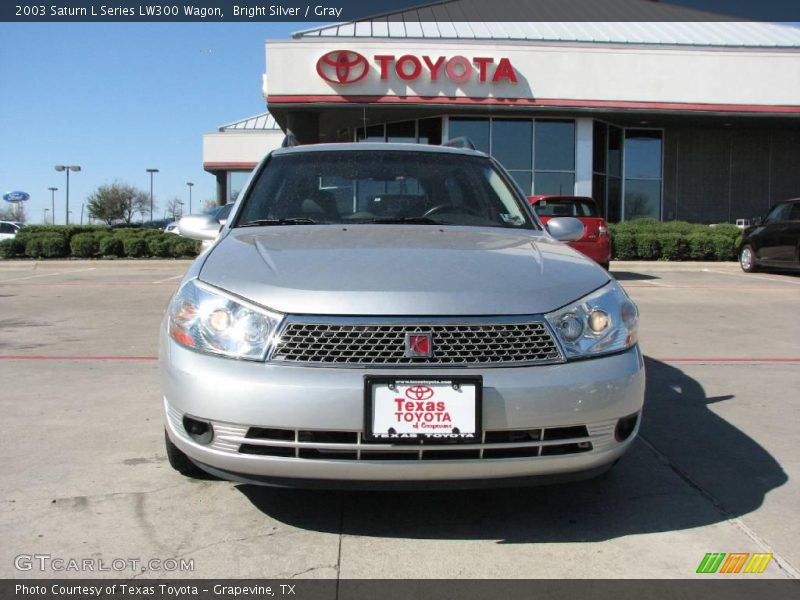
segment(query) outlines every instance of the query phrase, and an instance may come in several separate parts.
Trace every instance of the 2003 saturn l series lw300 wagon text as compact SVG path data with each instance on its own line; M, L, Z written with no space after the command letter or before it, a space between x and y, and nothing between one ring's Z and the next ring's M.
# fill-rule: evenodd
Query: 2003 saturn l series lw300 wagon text
M507 173L491 158L474 150L432 146L359 143L291 147L273 151L258 166L223 226L205 216L187 216L179 224L183 236L217 240L189 269L164 318L160 347L168 456L173 467L185 474L201 469L228 480L309 487L481 487L588 477L605 471L628 449L637 433L644 395L644 363L637 344L638 309L615 280L596 264L559 241L580 238L583 225L573 218L552 218L544 229Z

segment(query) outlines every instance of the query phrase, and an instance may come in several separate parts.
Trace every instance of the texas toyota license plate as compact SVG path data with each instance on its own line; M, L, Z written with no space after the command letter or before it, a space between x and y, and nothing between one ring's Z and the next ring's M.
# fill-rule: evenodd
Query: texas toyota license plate
M481 442L481 401L482 377L463 376L450 378L411 377L407 378L365 377L365 440L370 441L421 443Z

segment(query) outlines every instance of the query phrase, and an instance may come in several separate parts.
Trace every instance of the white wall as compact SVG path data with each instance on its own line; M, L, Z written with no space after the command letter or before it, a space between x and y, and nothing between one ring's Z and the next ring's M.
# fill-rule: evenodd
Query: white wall
M527 43L487 44L483 42L439 42L428 40L302 40L266 42L268 71L264 87L265 96L278 102L281 96L337 96L341 95L522 98L535 99L728 104L800 106L800 51L717 49L689 47L669 47L562 45ZM375 54L448 56L463 55L470 59L476 56L510 59L519 76L519 83L480 84L475 81L458 85L441 76L439 82L431 82L424 66L422 77L414 82L403 82L392 73L388 81L380 80ZM316 70L317 59L329 51L343 49L358 52L367 57L371 71L363 81L349 85L333 85L320 78Z
M203 164L215 163L219 164L244 163L253 165L259 162L267 152L279 147L283 141L284 135L282 131L271 130L255 131L241 131L230 130L223 132L208 133L203 136Z

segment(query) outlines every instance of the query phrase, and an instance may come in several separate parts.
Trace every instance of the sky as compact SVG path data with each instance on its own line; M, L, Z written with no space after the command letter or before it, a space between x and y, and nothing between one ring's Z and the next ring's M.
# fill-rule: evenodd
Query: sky
M188 204L187 180L195 183L192 194L194 212L215 195L216 179L202 169L202 135L230 122L266 111L260 80L265 70L265 39L287 39L291 33L318 24L300 23L117 23L17 24L1 23L0 28L0 82L0 194L17 189L31 194L25 208L29 223L42 223L44 209L52 207L50 187L58 187L55 200L56 223L65 223L65 173L53 170L56 164L80 165L83 171L70 174L70 222L79 222L82 202L99 186L119 180L149 192L151 180L146 168L159 168L154 177L155 218L162 218L168 200L176 197Z
M81 203L101 185L121 181L149 192L150 178L146 168L159 168L154 177L155 218L163 218L168 200L179 197L188 211L188 181L193 182L193 212L198 212L204 201L215 198L216 179L202 169L202 135L228 123L266 111L260 86L266 63L264 44L265 39L287 39L292 32L323 23L255 23L0 23L0 190L0 194L21 189L31 195L26 207L29 223L42 223L45 209L51 207L50 187L56 187L56 224L65 222L65 174L54 171L55 164L81 165L83 171L70 174L70 222L80 222Z

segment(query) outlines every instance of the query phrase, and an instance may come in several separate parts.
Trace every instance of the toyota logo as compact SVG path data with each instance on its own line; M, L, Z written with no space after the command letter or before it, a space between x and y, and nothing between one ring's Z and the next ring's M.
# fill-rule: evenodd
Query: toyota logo
M421 401L429 399L434 395L434 391L431 387L418 385L410 387L405 391L405 395L411 400Z
M328 53L319 58L316 67L319 76L326 81L333 84L350 84L355 83L365 78L369 72L369 65L366 58L360 54L349 50L336 50Z

